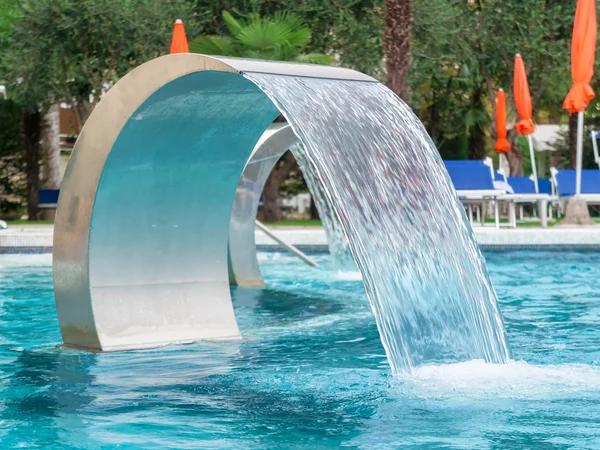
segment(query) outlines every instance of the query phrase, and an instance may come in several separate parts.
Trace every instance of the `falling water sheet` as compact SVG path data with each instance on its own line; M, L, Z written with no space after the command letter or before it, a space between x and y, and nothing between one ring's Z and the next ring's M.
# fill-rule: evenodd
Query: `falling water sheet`
M496 363L507 362L510 357L496 295L489 279L487 269L439 155L419 120L403 102L383 85L376 83L283 76L268 74L247 74L278 106L304 144L305 158L312 166L348 238L353 255L360 270L388 359L394 372L405 371L427 363L454 362L478 359Z

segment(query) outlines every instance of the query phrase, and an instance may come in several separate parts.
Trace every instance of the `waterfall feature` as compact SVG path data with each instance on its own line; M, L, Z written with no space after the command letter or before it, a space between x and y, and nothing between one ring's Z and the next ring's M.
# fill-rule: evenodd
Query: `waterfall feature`
M356 81L304 78L266 74L247 74L277 105L306 147L306 157L314 167L347 235L357 264L363 275L364 282L387 354L393 369L404 370L428 362L475 359L504 362L509 355L495 293L488 276L486 266L438 153L419 120L403 102L383 85Z
M443 165L425 130L409 108L385 87L369 77L347 69L179 54L158 58L140 66L118 82L101 100L80 134L61 189L54 236L54 275L58 316L65 345L104 351L142 348L201 339L240 339L229 290L228 255L230 219L238 182L260 136L281 112L302 142L303 157L310 164L341 227L360 271L392 370L398 372L424 363L480 359L501 363L509 358L501 317L485 264Z
M334 266L337 270L344 271L356 271L356 265L351 253L347 237L339 219L322 185L316 169L307 157L307 154L300 142L291 149L298 162L317 208L323 226L326 234L329 250L332 257Z

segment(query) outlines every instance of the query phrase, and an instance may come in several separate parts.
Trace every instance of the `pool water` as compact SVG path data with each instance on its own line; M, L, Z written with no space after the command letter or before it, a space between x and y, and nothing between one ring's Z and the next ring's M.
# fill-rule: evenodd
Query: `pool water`
M269 289L234 289L235 310L245 341L238 343L201 343L128 353L92 354L59 348L60 338L53 299L50 256L0 256L0 448L59 448L63 449L132 448L195 448L272 449L342 447L362 449L423 448L600 448L600 254L568 252L512 252L485 254L498 296L515 362L499 366L478 361L422 367L409 374L392 377L359 274L335 272L326 254L314 255L323 267L309 268L281 253L260 253L260 261Z

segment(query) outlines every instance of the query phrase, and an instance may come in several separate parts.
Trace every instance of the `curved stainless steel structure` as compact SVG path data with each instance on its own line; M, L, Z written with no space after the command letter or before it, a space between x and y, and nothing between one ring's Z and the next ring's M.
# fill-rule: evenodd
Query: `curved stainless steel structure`
M242 76L243 72L254 72L363 81L376 81L360 73L340 68L210 57L191 54L177 54L155 59L135 69L116 84L97 106L80 134L61 189L54 234L54 271L56 302L63 340L66 345L104 351L135 349L205 339L240 339L229 291L227 247L232 206L241 174L260 136L280 113L269 98L252 82Z
M231 285L258 287L263 287L264 284L256 256L255 231L255 221L261 194L265 183L271 171L283 153L297 143L298 139L288 124L284 123L274 123L264 133L257 144L243 173L237 189L232 209L229 236L229 277Z

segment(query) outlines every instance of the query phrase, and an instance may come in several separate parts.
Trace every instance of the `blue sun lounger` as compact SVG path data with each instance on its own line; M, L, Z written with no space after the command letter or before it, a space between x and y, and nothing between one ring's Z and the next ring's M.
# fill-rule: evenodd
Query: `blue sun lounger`
M571 197L575 196L576 186L576 170L558 170L551 167L552 183L561 202L563 203ZM580 197L586 201L590 205L600 205L600 170L582 170L581 175L581 193Z
M58 203L59 191L58 189L40 189L38 195L38 207L43 209L44 208L56 208Z
M485 207L488 201L494 202L496 228L499 228L499 202L506 194L506 190L498 189L494 182L493 168L481 160L473 161L456 161L450 160L444 162L458 196L461 201L467 208L470 222L473 223L473 214L472 205L480 205L484 211L483 217L485 217Z
M503 190L509 194L515 193L513 189L508 182L507 178L501 169L493 172L494 178L494 185L496 189Z
M507 180L508 184L513 188L514 193L507 196L516 204L520 204L520 219L523 220L523 204L537 204L540 220L543 228L547 226L547 217L548 205L551 200L551 195L547 192L543 192L542 188L547 189L549 182L543 179L538 179L538 186L539 192L536 192L535 184L532 178L528 177L508 177Z

